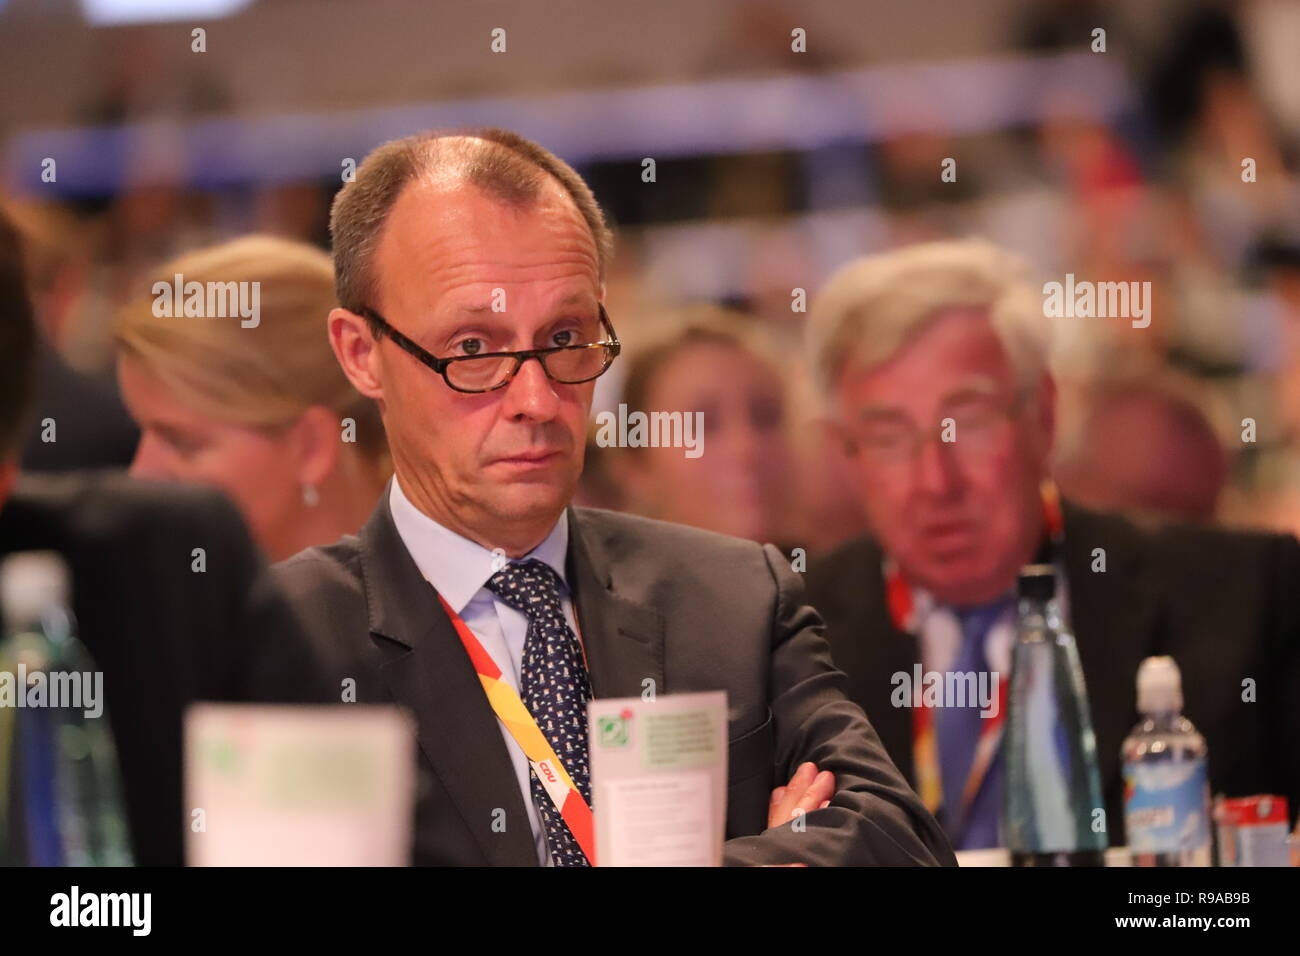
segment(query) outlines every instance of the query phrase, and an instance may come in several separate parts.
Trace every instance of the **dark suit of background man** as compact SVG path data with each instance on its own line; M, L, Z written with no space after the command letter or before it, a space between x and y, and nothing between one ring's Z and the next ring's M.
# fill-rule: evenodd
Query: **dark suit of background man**
M336 656L337 676L355 678L360 700L398 700L418 718L421 778L416 862L451 864L583 864L586 860L491 708L439 596L461 617L521 696L588 800L585 700L589 698L725 689L730 704L726 859L729 863L952 863L943 835L889 761L861 711L848 700L797 578L775 549L685 528L569 506L579 477L594 381L617 351L601 347L555 351L613 339L601 303L611 240L601 212L577 173L540 147L504 130L483 130L392 141L373 152L336 199L331 220L340 305L328 319L334 352L356 388L379 402L395 466L395 479L364 529L330 547L311 549L276 567L281 581L312 633ZM806 810L804 833L790 823L795 807ZM789 783L769 807L773 785ZM498 358L495 352L549 350Z
M60 553L70 568L73 606L81 637L102 673L105 711L115 738L135 863L180 866L189 812L182 805L182 715L191 701L283 701L339 699L336 691L319 683L308 647L297 634L295 620L280 598L233 505L212 492L135 481L111 472L18 478L18 454L39 369L35 328L23 284L15 234L0 217L0 554L49 549ZM192 571L192 548L205 550L206 572ZM220 827L212 826L205 837L220 840Z
M914 711L890 704L898 673L991 671L1008 678L1017 571L1038 556L1052 558L1065 570L1061 590L1075 634L1090 700L1111 843L1124 843L1120 743L1137 721L1134 686L1138 664L1147 655L1170 654L1182 669L1186 713L1207 738L1211 787L1231 795L1282 793L1296 806L1300 779L1300 549L1292 537L1176 527L1149 534L1118 517L1054 504L1043 488L1053 432L1054 388L1044 363L1042 299L1023 279L1020 263L985 242L930 243L849 264L833 277L814 305L810 328L813 358L855 473L874 538L852 542L809 567L807 587L827 622L833 659L848 675L850 696L866 710L891 755L937 811L957 849L997 846L1002 784L1001 752L984 774L972 755L982 722L976 707L936 714L939 774L925 775L926 750L914 747ZM1063 525L1055 535L1047 525L1063 511ZM938 783L937 793L920 783L928 775Z

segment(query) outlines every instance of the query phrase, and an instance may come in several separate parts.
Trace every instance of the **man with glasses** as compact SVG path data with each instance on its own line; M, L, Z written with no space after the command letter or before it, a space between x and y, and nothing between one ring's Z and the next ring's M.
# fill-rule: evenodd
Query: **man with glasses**
M415 136L378 147L335 200L331 222L340 306L329 315L329 334L338 359L356 388L380 404L396 476L364 529L332 546L306 551L278 567L278 574L307 628L360 701L398 701L413 711L419 730L420 774L415 861L444 864L585 865L590 862L586 706L589 699L724 689L729 704L726 861L739 864L952 863L943 834L886 758L862 712L842 695L813 611L803 603L798 579L776 549L653 521L569 507L579 479L594 382L619 355L619 342L602 300L612 238L590 190L570 167L543 148L506 130L482 129Z
M1300 548L1294 538L1181 527L1146 533L1117 516L1093 513L1058 500L1048 477L1054 425L1054 387L1046 366L1042 301L1017 260L987 242L971 240L924 244L852 262L830 278L810 314L811 357L826 403L829 424L846 451L872 534L810 564L808 591L827 623L834 662L848 675L850 696L864 708L888 749L960 850L1000 846L1002 701L916 699L915 669L949 683L949 675L998 675L997 688L1008 684L1018 570L1025 564L1050 561L1058 566L1058 591L1073 625L1089 694L1111 844L1124 844L1120 743L1137 720L1134 689L1138 664L1149 655L1172 654L1183 671L1186 712L1208 739L1211 786L1230 795L1289 794L1294 807L1300 766Z

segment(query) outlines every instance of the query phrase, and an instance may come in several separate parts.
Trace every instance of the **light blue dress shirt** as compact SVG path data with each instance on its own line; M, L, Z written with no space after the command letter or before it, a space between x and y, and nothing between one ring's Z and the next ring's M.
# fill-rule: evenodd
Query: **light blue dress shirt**
M497 568L493 568L494 552L438 524L409 501L395 475L390 486L389 503L396 530L421 573L465 622L502 673L502 679L518 691L528 617L500 601L485 585ZM497 721L513 765L537 851L539 863L551 866L550 855L530 787L530 767L524 754L502 721ZM563 515L549 534L526 558L536 558L554 569L563 584L561 601L568 624L577 632L565 569L569 527ZM506 827L519 824L507 818Z

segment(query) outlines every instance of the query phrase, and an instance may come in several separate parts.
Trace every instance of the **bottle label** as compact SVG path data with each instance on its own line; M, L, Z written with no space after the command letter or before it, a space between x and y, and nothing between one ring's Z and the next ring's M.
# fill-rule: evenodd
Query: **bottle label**
M1123 773L1125 785L1125 819L1129 848L1132 853L1161 853L1194 850L1209 846L1210 837L1207 798L1208 790L1206 762L1202 759L1185 761L1131 762L1125 764Z

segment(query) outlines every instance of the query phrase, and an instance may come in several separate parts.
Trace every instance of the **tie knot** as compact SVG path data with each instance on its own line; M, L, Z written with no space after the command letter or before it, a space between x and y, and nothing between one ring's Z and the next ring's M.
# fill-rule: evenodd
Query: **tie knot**
M974 630L987 631L1002 615L1007 609L1015 606L1015 600L1013 596L1005 595L985 604L955 607L954 612L964 631Z
M509 606L531 617L537 611L552 608L560 603L561 591L561 582L557 573L546 563L534 557L525 561L509 564L492 575L485 586Z

